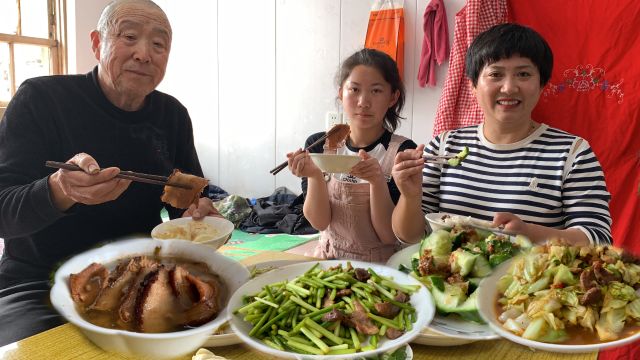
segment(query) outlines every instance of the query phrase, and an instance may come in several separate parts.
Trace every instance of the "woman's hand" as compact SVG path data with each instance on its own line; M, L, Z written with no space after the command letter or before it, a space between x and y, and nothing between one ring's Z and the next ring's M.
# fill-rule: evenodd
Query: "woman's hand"
M322 172L313 162L310 157L308 151L300 149L292 153L287 153L288 163L288 167L292 174L298 177L305 177L322 176Z
M50 190L52 202L60 211L64 211L70 208L73 204L78 203L90 205L100 204L117 199L128 187L132 181L116 178L114 177L119 174L120 169L112 167L101 170L95 159L91 156L81 152L66 162L77 165L84 171L72 171L60 169L49 177L48 182Z
M197 204L191 204L187 210L183 213L182 217L187 217L191 216L195 220L199 220L207 216L223 217L215 208L211 199L204 197L199 199Z
M423 153L425 145L421 144L415 149L407 149L397 154L395 158L392 173L395 182L402 195L410 197L414 196L420 198L422 195L422 185L423 177L422 172L424 165Z
M590 245L590 240L584 232L577 228L559 229L550 228L545 226L525 222L516 215L506 212L499 212L494 215L493 226L504 226L504 230L510 233L526 236L532 242L538 244L542 244L551 239L561 239L572 245L581 246L586 246Z
M379 161L375 158L371 157L367 152L361 149L358 154L358 155L362 160L359 162L351 169L350 174L359 178L367 181L372 184L386 183Z
M520 234L525 236L529 236L528 232L528 224L521 219L516 215L512 213L506 212L497 212L494 216L492 227L501 227L507 232L515 234Z

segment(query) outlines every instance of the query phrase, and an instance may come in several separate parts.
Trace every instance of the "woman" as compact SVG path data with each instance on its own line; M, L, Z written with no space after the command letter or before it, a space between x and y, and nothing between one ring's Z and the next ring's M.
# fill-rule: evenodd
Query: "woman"
M293 174L302 178L302 188L305 195L304 214L313 227L321 231L320 242L313 255L322 258L341 258L380 262L384 262L396 251L397 241L391 227L391 215L399 193L390 175L396 154L406 149L415 149L416 145L413 141L393 133L399 124L401 110L404 104L405 91L395 62L387 54L371 49L364 49L355 53L344 61L337 76L338 98L342 103L345 115L350 121L350 134L344 147L338 149L337 154L357 154L361 159L348 174L333 174L325 179L325 174L310 160L309 153L300 149L288 155L288 167ZM306 147L322 136L324 132L311 135L306 142ZM308 151L316 153L322 153L324 148L320 145Z
M584 139L535 121L530 116L551 73L554 57L546 41L532 29L514 24L500 24L477 36L468 50L466 60L466 74L470 81L473 92L484 114L484 123L443 133L433 139L427 147L420 145L417 149L403 152L396 157L393 174L401 195L393 214L393 227L398 238L410 243L420 241L425 231L423 213L444 212L493 221L493 226L503 226L506 231L525 235L535 242L543 242L551 238L561 238L573 244L592 244L611 243L609 199L601 167L589 145ZM458 166L424 164L423 154L440 155L455 155L465 146L469 147L469 156Z

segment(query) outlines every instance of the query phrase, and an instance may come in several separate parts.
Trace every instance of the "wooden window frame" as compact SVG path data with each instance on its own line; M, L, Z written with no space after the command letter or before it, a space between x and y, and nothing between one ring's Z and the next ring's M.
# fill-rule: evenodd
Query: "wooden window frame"
M66 0L47 0L48 24L48 39L11 34L0 33L0 42L8 43L9 47L9 68L11 79L11 97L15 94L16 90L15 73L14 52L13 48L15 44L36 45L49 47L50 53L50 68L52 74L63 74L67 73L68 62L67 57L66 10ZM0 100L0 117L9 102ZM21 30L21 13L19 10L18 29ZM16 0L20 10L20 2L26 0Z

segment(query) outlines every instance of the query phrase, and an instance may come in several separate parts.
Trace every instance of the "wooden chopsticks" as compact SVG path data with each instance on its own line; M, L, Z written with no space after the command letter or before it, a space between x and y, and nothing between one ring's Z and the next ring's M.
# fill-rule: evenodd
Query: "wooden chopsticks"
M331 134L331 130L327 131L324 135L314 142L305 148L304 151L306 151L322 142ZM275 175L285 168L288 164L288 161L285 161L270 171L271 175Z
M176 187L191 190L192 186L174 183L168 183L168 177L163 176L140 173L129 171L122 171L115 177L125 179L138 182L159 185L163 185ZM46 161L45 166L51 168L63 169L71 171L83 171L80 167L74 164L69 164L60 162L52 161Z

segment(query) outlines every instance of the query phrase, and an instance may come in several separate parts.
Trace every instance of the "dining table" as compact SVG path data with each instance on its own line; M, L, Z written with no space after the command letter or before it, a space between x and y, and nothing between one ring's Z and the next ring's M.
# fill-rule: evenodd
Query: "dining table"
M67 323L0 348L0 359L135 359L144 360L146 358L104 351L84 337L78 328L71 324ZM449 359L468 360L472 359L501 360L511 359L524 360L597 360L597 352L587 353L554 353L532 349L503 339L487 341L478 341L462 345L452 346L430 346L411 343L410 346L413 351L413 360L430 360ZM243 343L234 345L208 348L212 352L227 359L250 360L277 359L279 358L258 351ZM239 261L247 267L252 267L263 262L282 261L310 262L319 260L314 258L292 253L266 250L256 253ZM231 246L225 245L217 250L222 253L240 250ZM185 360L191 360L195 352L176 359Z

